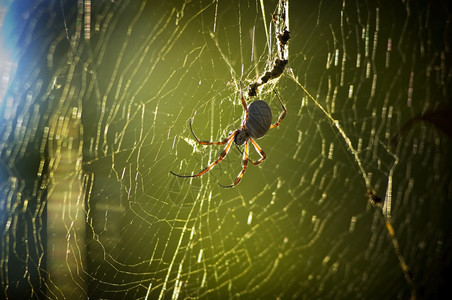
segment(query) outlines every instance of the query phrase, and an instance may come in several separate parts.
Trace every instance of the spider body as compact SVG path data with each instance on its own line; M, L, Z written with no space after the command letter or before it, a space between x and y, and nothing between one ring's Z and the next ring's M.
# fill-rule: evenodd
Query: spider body
M248 141L249 141L250 137L246 129L241 129L239 130L238 130L234 138L234 142L237 146L241 146L242 145Z
M258 139L262 137L267 133L270 128L272 119L272 114L271 110L269 106L264 100L258 100L251 103L248 107L248 117L246 120L246 113L244 116L244 127L238 131L234 139L234 143L239 146L243 145L246 142L251 138Z
M209 171L227 155L233 142L238 146L244 145L242 164L242 169L233 184L226 186L220 184L221 187L227 188L236 186L240 181L247 167L249 160L253 165L258 165L266 159L266 154L253 139L257 139L261 138L272 128L279 126L286 114L287 110L275 90L275 93L280 103L283 110L277 122L272 125L272 112L268 104L262 100L258 100L253 102L247 106L241 89L241 101L245 112L241 128L234 131L227 138L222 141L218 142L203 141L199 140L193 131L192 127L191 118L189 121L190 130L199 144L204 145L219 145L226 144L225 148L217 160L212 163L197 174L189 175L180 175L170 171L171 174L180 177L197 177L202 175ZM249 142L251 142L255 149L261 156L259 160L255 162L248 158L249 152Z
M248 107L248 118L245 123L245 127L250 137L257 139L263 137L267 133L270 128L272 120L272 114L271 110L269 106L264 100L258 100L251 103Z

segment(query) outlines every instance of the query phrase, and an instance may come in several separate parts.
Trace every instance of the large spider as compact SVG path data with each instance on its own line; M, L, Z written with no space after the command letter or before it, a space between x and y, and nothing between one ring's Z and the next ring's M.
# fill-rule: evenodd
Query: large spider
M266 154L264 152L254 140L261 138L267 133L269 129L279 126L286 115L287 111L278 94L274 91L280 103L283 110L278 120L275 124L271 125L272 119L272 113L268 104L262 100L253 101L248 107L243 96L242 88L240 84L241 101L245 112L241 128L234 131L225 139L219 142L201 141L195 134L192 128L192 119L189 120L190 129L197 142L202 145L219 145L226 144L225 148L217 160L216 160L197 174L189 175L180 175L170 171L171 174L180 177L188 178L201 176L206 173L223 160L223 159L228 153L233 142L238 146L245 144L244 147L242 165L242 169L233 184L225 186L219 183L220 186L224 188L230 188L236 186L240 181L247 168L248 161L257 166L263 162L266 158ZM255 162L248 158L249 152L249 142L251 142L256 150L261 155L260 159Z

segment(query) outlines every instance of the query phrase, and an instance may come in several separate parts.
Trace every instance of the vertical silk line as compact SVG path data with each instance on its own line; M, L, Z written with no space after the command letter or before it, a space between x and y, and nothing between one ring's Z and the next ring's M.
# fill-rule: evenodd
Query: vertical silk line
M84 38L85 40L89 40L90 38L90 32L91 24L90 26L91 18L91 0L85 0L84 3Z

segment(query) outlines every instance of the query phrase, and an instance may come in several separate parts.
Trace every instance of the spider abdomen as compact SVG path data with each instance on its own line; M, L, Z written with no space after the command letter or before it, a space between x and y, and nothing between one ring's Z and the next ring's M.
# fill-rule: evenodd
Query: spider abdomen
M264 136L268 131L271 125L272 119L272 114L271 110L269 106L264 100L258 100L251 103L248 107L248 114L249 112L248 118L246 122L246 130L249 136L253 138L260 138Z

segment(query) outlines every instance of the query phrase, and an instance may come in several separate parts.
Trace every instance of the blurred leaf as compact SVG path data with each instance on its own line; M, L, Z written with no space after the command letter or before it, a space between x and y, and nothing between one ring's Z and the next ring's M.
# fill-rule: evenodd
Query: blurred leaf
M413 128L417 123L422 122L426 122L433 125L438 129L442 131L450 138L452 138L452 106L449 104L444 104L433 110L417 116L411 119L404 124L398 132L391 140L391 145L396 145L401 136Z

